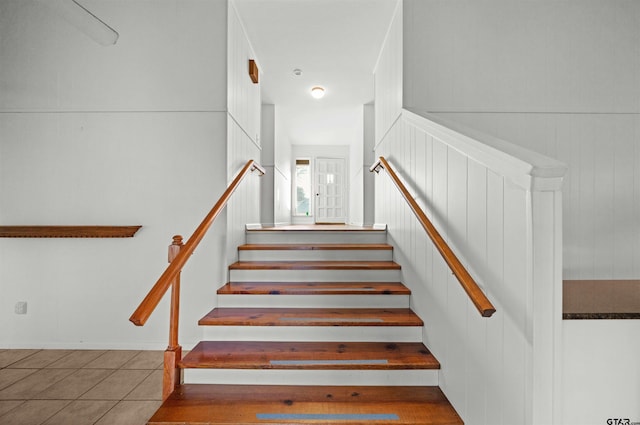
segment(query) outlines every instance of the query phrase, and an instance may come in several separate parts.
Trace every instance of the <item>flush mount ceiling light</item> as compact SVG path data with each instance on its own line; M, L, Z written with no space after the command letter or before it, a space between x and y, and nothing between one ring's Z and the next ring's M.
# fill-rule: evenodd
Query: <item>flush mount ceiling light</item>
M319 86L316 86L311 89L311 94L314 98L318 99L322 98L325 94L325 90L323 87Z

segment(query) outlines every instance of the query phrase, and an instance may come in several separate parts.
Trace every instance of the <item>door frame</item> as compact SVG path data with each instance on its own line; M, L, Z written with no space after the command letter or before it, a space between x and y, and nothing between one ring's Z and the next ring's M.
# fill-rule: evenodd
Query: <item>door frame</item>
M345 203L344 207L345 213L345 223L349 222L349 204L350 182L350 160L349 155L350 149L350 145L291 145L291 208L291 224L316 224L315 197L317 187L315 179L316 158L342 158L345 162L345 188L344 197ZM296 159L311 159L312 187L311 216L299 216L295 214L294 205L296 189L295 175Z

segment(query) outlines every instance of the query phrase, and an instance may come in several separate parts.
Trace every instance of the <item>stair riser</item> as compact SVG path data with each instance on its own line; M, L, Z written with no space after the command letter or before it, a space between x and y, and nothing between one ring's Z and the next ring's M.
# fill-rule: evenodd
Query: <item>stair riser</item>
M371 281L378 282L392 282L401 280L400 270L238 270L229 270L229 280L235 282L262 282L266 281L277 282L298 282L302 281L315 282L335 282L340 281L363 282Z
M215 369L184 369L184 382L188 383L266 385L337 385L382 386L411 386L438 385L438 371L421 369L415 370L259 370Z
M337 308L409 308L409 295L218 295L218 307L225 307L271 308L325 308L329 306Z
M302 231L290 232L268 231L248 231L246 234L246 243L251 244L260 243L264 244L285 243L382 243L386 243L387 240L386 231L347 232L328 232L314 231L308 232Z
M392 261L393 257L392 250L239 250L239 260L242 261Z
M418 326L263 326L203 326L203 339L213 341L279 341L283 342L292 341L340 341L363 342L422 342L422 334L423 328Z

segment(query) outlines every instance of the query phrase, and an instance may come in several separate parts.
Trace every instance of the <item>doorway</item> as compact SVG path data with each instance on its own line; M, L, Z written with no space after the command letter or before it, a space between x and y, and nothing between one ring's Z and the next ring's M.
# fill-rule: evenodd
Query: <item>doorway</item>
M349 146L342 146L293 145L292 172L292 224L348 223L348 212L349 172L348 174Z
M315 209L315 223L346 223L346 187L345 158L317 158L315 169L316 196Z

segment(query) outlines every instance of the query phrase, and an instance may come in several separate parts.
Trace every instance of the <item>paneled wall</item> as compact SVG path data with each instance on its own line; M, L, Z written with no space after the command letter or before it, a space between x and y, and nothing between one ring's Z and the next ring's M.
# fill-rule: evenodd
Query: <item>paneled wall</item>
M606 2L595 0L544 1L472 0L405 0L404 106L442 116L562 161L570 167L564 185L564 278L569 279L636 279L640 277L640 101L640 2L629 0Z
M395 97L404 84L407 98L407 83L429 80L427 74L412 69L421 80L407 80L407 69L399 83L397 75L403 73L400 63L410 61L413 55L420 55L417 37L410 46L399 37L388 37L379 60L379 64L394 64L395 72L379 65L376 75L376 156L385 156L446 240L498 310L490 319L481 317L384 171L375 178L375 222L386 223L396 260L402 264L403 280L412 290L412 308L425 320L424 341L442 364L438 382L465 422L472 425L549 424L558 423L561 416L559 375L561 326L562 195L560 189L565 167L559 162L500 140L482 135L431 115L420 116L401 108ZM400 25L396 16L389 33Z
M166 267L167 248L174 233L188 237L224 189L226 175L226 43L227 1L160 0L152 2L135 0L109 1L88 0L81 3L120 33L116 46L102 47L47 8L45 2L22 0L0 2L0 213L1 224L140 225L144 226L132 239L0 239L0 342L3 347L124 348L165 348L168 334L168 305L164 300L144 328L137 328L127 319ZM187 347L201 338L196 320L208 309L215 290L210 281L224 278L225 223L215 225L183 273L183 310L180 339ZM27 315L14 315L14 304L19 301L28 301Z
M261 155L260 139L261 125L261 108L260 85L252 82L248 73L249 59L257 59L232 1L229 8L228 64L227 175L227 181L230 182L250 158L260 163ZM236 191L227 207L227 264L237 261L237 246L245 243L245 224L260 222L260 183L258 173L254 172L246 178ZM224 285L226 281L217 282L218 287Z
M354 139L349 148L349 190L348 223L352 223L360 225L364 225L364 205L365 199L364 184L365 168L363 167L364 159L364 133L365 129L364 118L364 104L362 108L358 110L360 117L358 121L360 131Z
M376 148L376 154L386 157L439 231L478 282L497 309L492 318L482 318L470 301L389 178L382 171L376 181L376 222L387 223L395 258L402 265L403 281L412 289L412 307L425 321L424 341L441 362L440 385L467 424L551 423L554 414L553 395L557 379L553 374L554 365L559 359L556 344L561 322L560 229L561 194L558 189L564 169L560 163L547 162L544 167L548 178L533 178L539 167L531 164L527 173L521 158L512 158L491 148L490 142L478 143L436 123L406 111Z
M478 113L437 114L510 141L560 160L568 165L569 169L563 185L564 199L564 279L636 279L640 277L640 113L619 114L615 113L568 113L560 114L538 113Z
M378 144L399 116L402 108L403 59L403 30L402 1L398 1L393 17L382 47L381 52L374 70L375 116L375 143Z
M238 125L256 145L260 146L260 129L261 103L260 84L253 83L249 76L249 60L254 60L260 68L260 63L254 52L241 20L234 5L235 1L231 0L229 5L228 58L228 78L227 82L228 92L228 111Z
M364 200L363 211L363 217L364 225L373 225L375 216L375 178L373 174L369 172L369 167L373 164L375 157L375 111L374 104L366 104L363 108L364 119L363 146L363 196Z
M245 224L260 223L260 180L264 177L259 177L257 170L246 177L234 194L227 207L227 221L228 225L227 240L228 256L227 260L229 264L237 260L237 246L245 243ZM229 143L228 160L228 182L233 179L244 165L248 159L253 159L259 162L260 150L230 116L228 120ZM219 286L223 286L226 282L219 282Z
M271 226L275 223L274 185L275 179L275 160L274 156L275 148L275 105L271 104L263 104L261 114L261 165L266 169L266 174L261 179L260 185L261 189L260 200L261 208L260 224Z

